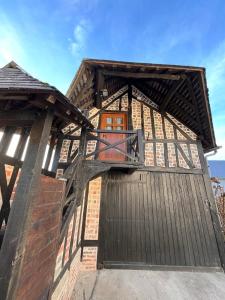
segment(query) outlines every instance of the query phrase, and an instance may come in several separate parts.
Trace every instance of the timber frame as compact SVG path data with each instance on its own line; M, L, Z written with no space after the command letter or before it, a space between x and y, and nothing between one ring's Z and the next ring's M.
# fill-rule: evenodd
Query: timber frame
M0 182L2 198L2 206L0 212L0 247L0 280L1 292L0 299L13 299L17 293L24 257L24 247L31 224L30 217L34 208L41 176L59 178L65 187L60 204L60 229L56 247L57 251L63 244L62 269L44 292L45 300L53 293L80 248L82 260L84 246L99 246L100 240L85 240L84 231L88 197L89 181L110 170L122 171L129 174L136 171L203 175L208 198L212 199L204 153L217 147L212 124L205 77L205 70L201 68L91 60L84 60L67 93L68 98L55 88L32 77L13 62L0 69L0 126L3 136L0 142ZM127 94L127 102L128 130L114 131L95 128L91 122L119 99L119 110L122 110L122 97ZM134 98L140 104L142 119L144 114L143 105L150 107L153 133L151 138L146 137L143 121L140 129L134 129L132 121L132 102ZM225 266L224 246L215 205L213 201L209 205L222 265ZM153 112L159 112L162 116L162 126L165 138L165 122L171 122L174 132L174 139L156 138ZM127 157L123 162L97 160L99 153L112 149ZM67 242L72 221L72 232L74 236L76 219L79 218L78 232L82 232L74 248L74 237L69 242L69 260L66 261ZM145 166L145 147L149 144L153 144L154 162L152 166ZM163 144L165 167L157 165L156 151L158 142ZM168 159L168 148L170 143L174 144L177 167L171 168ZM12 137L16 133L21 135L13 157L7 154ZM125 134L122 140L112 143L101 137L101 133ZM191 129L197 136L197 140L193 139L177 125L173 117ZM200 159L200 167L195 165L190 152L194 144ZM82 112L94 107L99 109L89 119ZM69 144L66 159L61 159L64 142ZM6 166L13 167L11 177L7 182ZM43 162L46 144L50 148L43 166ZM179 165L179 155L185 161L186 168ZM185 142L177 138L178 132L185 137ZM88 146L90 142L97 146L91 151ZM121 150L120 145L126 143L127 151ZM188 151L186 153L181 146L185 143ZM83 210L83 216L78 214L78 209ZM24 160L24 153L28 144L28 149ZM102 148L98 147L99 143L104 144ZM107 89L108 97L103 93Z
M127 84L131 84L137 88L150 99L158 105L161 112L167 111L169 113L196 133L202 142L204 151L207 152L217 147L213 130L211 113L209 104L205 73L205 69L200 67L191 67L183 66L137 63L90 59L84 59L67 93L68 98L77 106L82 109L89 109L94 106L100 108L104 99L103 90L107 89L109 98L120 89Z

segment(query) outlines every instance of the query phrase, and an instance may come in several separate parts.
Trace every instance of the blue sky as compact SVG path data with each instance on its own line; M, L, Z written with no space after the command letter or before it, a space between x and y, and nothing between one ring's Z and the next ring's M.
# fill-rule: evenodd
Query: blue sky
M119 1L95 0L64 0L46 1L10 0L6 1L0 0L0 67L13 59L32 75L55 86L65 93L83 57L159 63L193 65L206 67L210 99L217 140L217 144L224 146L213 159L225 159L225 7L225 0L192 0L186 1L176 0L140 1L124 0Z

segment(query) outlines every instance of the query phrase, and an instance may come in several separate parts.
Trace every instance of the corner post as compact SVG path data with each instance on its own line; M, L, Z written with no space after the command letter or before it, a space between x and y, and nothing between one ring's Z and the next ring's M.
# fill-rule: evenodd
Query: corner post
M37 120L34 121L31 131L29 144L19 179L14 200L12 206L0 254L0 288L1 292L0 299L5 300L14 299L16 296L17 286L24 254L24 248L26 237L30 219L30 213L34 205L33 200L38 190L38 186L40 178L45 151L48 141L53 119L53 111L44 111Z

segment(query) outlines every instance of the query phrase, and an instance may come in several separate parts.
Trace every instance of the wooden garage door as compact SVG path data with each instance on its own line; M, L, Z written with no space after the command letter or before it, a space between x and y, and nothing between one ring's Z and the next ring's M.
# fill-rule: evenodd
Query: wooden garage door
M214 232L207 201L207 196L202 176L203 175L150 172L152 173L136 172L131 175L125 175L115 172L105 175L103 183L100 229L100 250L98 262L106 267L149 266L200 266L215 267L220 266L220 261Z

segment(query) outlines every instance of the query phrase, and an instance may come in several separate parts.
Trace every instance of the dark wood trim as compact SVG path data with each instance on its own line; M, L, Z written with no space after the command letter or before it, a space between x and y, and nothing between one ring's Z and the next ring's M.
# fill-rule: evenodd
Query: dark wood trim
M136 134L137 131L133 130L111 130L97 129L93 129L95 130L91 130L91 132L98 133L111 133L126 134Z
M84 240L82 244L84 249L84 247L98 247L99 245L99 240Z
M20 275L22 258L23 258L23 249L29 222L30 213L34 204L32 200L37 192L38 190L39 181L41 172L43 159L50 132L53 119L53 113L50 111L45 111L41 114L40 118L35 121L32 127L30 135L30 140L25 161L24 161L17 187L14 201L11 210L0 254L0 271L1 299L14 299L16 294L18 279Z
M127 78L142 79L150 79L154 78L172 80L179 80L181 76L179 75L168 74L150 73L139 72L139 73L126 72L118 71L104 71L106 70L102 71L102 74L106 76L119 77Z
M172 143L185 144L189 145L189 146L193 144L197 144L197 141L182 140L170 139L160 139L156 138L154 139L148 139L143 141L143 143L148 144L146 143L151 143L155 142L160 143Z
M128 84L128 112L127 110L128 116L127 120L128 122L128 130L133 130L133 125L132 110L132 97L133 99L132 90L132 85L130 84Z
M202 170L200 169L187 169L179 167L171 167L167 168L165 167L151 166L153 167L150 166L146 167L142 167L138 168L138 171L154 172L171 173L188 174L203 174Z
M101 94L101 91L104 87L104 77L102 71L101 72L98 68L95 72L96 72L96 81L95 79L96 87L95 102L95 106L100 109L101 109L102 104L102 100L103 98Z
M24 126L29 125L30 127L32 123L33 123L37 116L37 113L36 113L32 111L3 111L5 112L0 112L0 126L4 126L6 125L11 126L15 126L19 127L20 126Z

